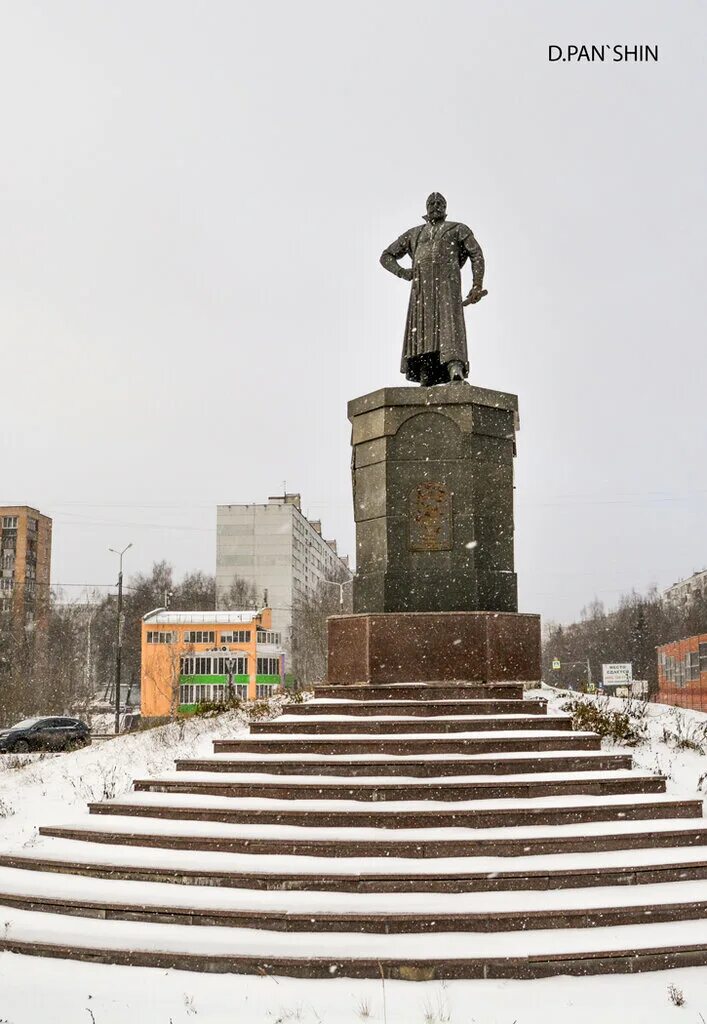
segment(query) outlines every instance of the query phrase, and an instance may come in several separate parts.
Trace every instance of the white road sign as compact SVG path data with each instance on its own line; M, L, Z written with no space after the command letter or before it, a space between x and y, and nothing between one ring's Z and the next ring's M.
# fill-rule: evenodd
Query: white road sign
M632 682L632 663L611 663L602 665L602 681L604 686L626 684Z

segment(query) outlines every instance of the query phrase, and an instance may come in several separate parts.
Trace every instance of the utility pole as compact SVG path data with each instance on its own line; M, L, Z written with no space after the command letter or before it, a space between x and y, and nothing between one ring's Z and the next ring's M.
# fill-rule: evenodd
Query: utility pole
M114 731L117 736L120 731L120 703L121 681L122 637L122 603L123 581L123 556L132 545L130 542L123 550L109 549L112 553L119 555L118 597L117 606L116 635L115 693L115 722Z

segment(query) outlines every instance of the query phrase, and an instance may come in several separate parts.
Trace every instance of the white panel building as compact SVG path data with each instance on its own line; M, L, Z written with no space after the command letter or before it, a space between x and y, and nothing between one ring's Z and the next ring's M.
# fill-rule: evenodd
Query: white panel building
M692 600L707 594L707 570L702 570L685 579L674 584L664 592L663 597L666 602L678 608L687 606Z
M351 578L347 560L338 556L336 541L327 541L321 536L321 522L308 520L301 512L301 498L298 493L268 498L268 504L238 504L217 506L217 536L216 583L219 596L227 593L236 577L242 577L256 588L257 600L267 604L272 610L273 629L281 632L283 646L291 652L292 606L298 596L305 597L316 592L320 580L339 580Z

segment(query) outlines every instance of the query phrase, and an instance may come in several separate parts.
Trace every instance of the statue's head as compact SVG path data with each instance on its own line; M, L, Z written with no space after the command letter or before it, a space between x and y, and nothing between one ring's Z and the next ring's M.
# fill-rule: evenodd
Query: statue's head
M443 221L446 217L447 203L445 198L440 192L433 192L428 197L426 203L427 214L425 220L432 222Z

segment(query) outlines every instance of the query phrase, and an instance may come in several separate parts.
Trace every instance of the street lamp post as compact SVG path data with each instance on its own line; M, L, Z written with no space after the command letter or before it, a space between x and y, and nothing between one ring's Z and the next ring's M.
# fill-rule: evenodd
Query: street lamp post
M339 596L340 594L339 602L340 608L343 612L344 602L343 587L353 582L353 578L341 582L338 581L323 579L320 582L339 587Z
M122 637L122 602L123 580L123 557L127 550L133 546L131 542L122 551L108 549L113 553L119 556L118 594L117 611L116 642L115 685L115 722L114 731L117 736L120 730L120 703L121 681Z

